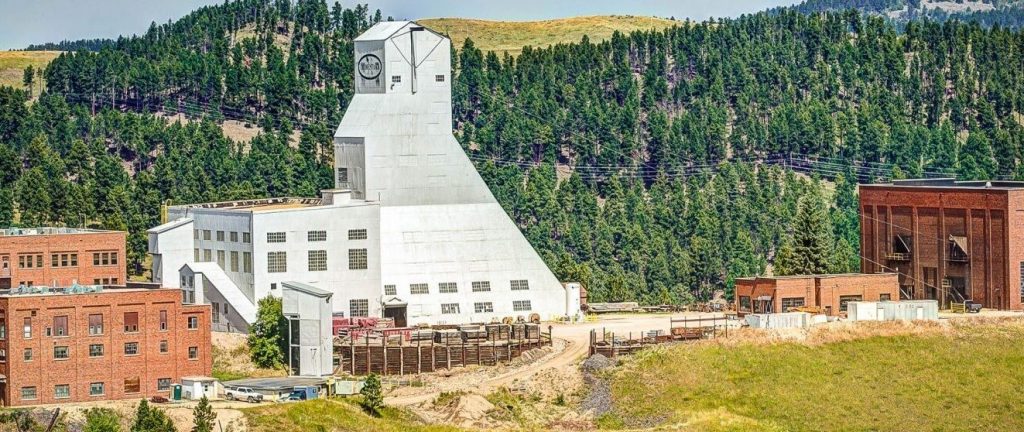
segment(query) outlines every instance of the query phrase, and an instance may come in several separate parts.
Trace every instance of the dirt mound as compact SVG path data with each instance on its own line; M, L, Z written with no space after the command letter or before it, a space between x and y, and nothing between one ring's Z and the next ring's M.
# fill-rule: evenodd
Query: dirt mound
M581 369L586 372L595 372L615 366L615 361L601 354L594 354L581 364Z

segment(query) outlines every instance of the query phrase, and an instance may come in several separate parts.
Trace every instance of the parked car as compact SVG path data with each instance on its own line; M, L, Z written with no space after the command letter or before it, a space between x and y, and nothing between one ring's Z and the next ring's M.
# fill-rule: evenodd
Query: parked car
M314 386L298 386L294 387L292 393L287 397L286 401L290 402L307 400L314 399L318 398L318 388Z
M225 393L227 400L244 400L253 403L263 402L264 394L259 393L252 389L247 387L237 387L233 389L226 389Z

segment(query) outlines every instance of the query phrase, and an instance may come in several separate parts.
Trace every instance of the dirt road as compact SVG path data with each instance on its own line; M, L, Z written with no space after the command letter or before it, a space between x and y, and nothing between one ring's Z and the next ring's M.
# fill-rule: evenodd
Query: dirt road
M442 392L458 391L481 395L486 395L503 387L509 387L516 383L530 382L539 373L544 371L546 376L553 375L578 375L577 365L587 354L590 331L594 329L609 331L625 335L631 332L636 336L645 331L656 330L668 331L671 318L704 316L709 318L712 314L679 313L644 315L629 314L601 316L598 321L575 324L553 324L552 329L555 341L553 352L535 361L503 368L499 367L490 374L485 370L462 371L458 370L447 372L445 376L436 380L428 380L423 388L401 388L394 391L384 400L388 405L403 406L417 405L434 399ZM552 383L536 383L547 385Z

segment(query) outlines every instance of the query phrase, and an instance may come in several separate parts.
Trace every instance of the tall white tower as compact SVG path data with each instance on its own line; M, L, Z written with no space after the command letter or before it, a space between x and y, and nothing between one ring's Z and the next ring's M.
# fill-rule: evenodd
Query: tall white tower
M380 202L381 283L384 287L385 316L404 314L410 323L418 322L416 317L438 315L451 315L450 322L466 321L466 316L487 317L538 314L544 319L568 314L565 290L493 196L452 133L451 80L451 40L414 22L381 22L355 39L355 94L335 134L335 168L337 189L352 189L354 198L363 198Z

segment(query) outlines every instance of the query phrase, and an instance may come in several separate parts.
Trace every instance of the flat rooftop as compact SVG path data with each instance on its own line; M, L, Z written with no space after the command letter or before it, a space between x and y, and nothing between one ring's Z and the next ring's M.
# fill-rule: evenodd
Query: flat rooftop
M103 233L112 233L116 231L82 228L58 227L36 227L32 228L10 228L0 229L0 237L15 236L50 235L86 234Z
M860 186L873 187L905 187L928 188L981 189L1014 190L1024 189L1024 181L986 180L958 181L953 178L935 178L933 179L916 179L894 180L889 183L866 184Z
M735 279L738 280L750 280L750 281L759 279L766 280L781 280L804 279L825 279L832 278L855 277L890 277L897 274L895 273L839 273L837 274L821 274L799 275L769 276L745 277Z
M280 197L278 198L272 198L245 200L229 201L211 203L191 204L179 206L174 206L180 208L203 209L234 210L248 212L256 212L313 207L324 205L322 198L308 198Z
M0 289L0 298L10 298L34 296L48 296L69 295L88 294L144 292L153 291L160 289L159 284L143 282L130 282L126 285L74 285L66 287L34 286L19 286L8 289Z

